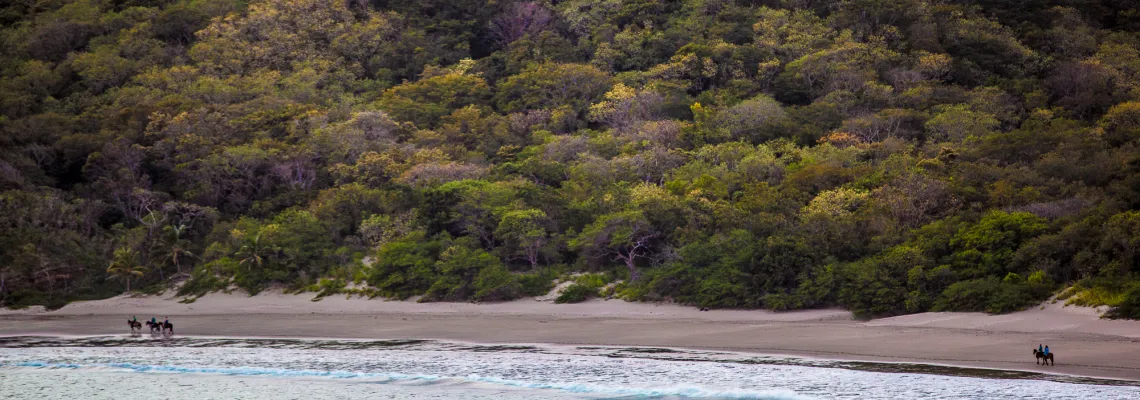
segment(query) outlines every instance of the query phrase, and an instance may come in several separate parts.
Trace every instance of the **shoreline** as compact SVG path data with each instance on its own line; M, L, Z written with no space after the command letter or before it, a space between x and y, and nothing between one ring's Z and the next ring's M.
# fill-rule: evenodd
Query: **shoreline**
M528 299L496 304L422 303L330 297L314 303L309 296L270 293L256 296L214 293L187 305L163 296L127 297L77 303L49 313L35 310L0 310L0 336L125 336L124 316L137 315L140 320L168 316L175 325L176 337L359 340L421 339L488 344L672 348L847 362L889 363L985 369L1140 382L1140 322L1099 320L1092 309L1065 307L1055 304L1017 313L993 316L976 313L926 313L859 322L843 310L814 310L787 312L720 310L705 312L682 306L595 300L584 303L558 305ZM1051 345L1058 357L1056 366L1037 366L1029 350L1039 342Z
M264 336L258 337L194 335L167 339L256 341L267 340L357 342L364 343L381 341L421 341L477 347L482 346L500 346L505 345L540 348L553 348L602 349L618 351L631 349L652 350L646 354L707 352L711 355L730 355L750 358L744 359L707 359L703 360L644 357L669 361L684 361L784 365L817 368L829 368L888 373L910 373L981 378L986 379L1020 379L1082 384L1140 387L1140 380L1095 376L1077 375L1058 372L1011 368L986 367L963 365L906 361L872 361L860 359L823 357L818 355L760 353L749 351L727 350L721 348L620 346L599 344L567 343L498 342L493 343L425 338L355 338ZM147 339L164 340L146 333L138 336L122 335L30 335L0 335L0 339L58 339L71 340L94 339L134 339L143 343Z

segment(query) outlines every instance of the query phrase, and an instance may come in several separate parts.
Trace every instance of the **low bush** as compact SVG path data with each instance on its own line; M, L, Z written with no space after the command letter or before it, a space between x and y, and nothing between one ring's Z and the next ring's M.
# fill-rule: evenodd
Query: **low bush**
M577 303L582 302L590 298L598 295L598 288L576 283L571 285L561 292L561 294L556 298L555 302L560 304L569 303Z
M181 286L177 292L178 296L200 296L210 292L226 289L230 279L219 276L216 272L222 269L232 269L237 267L237 262L229 258L223 258L208 263L197 266L191 273L191 277Z
M1127 291L1119 303L1104 315L1106 318L1117 319L1140 319L1140 284L1137 284Z
M318 292L314 299L321 299L321 298L337 294L344 293L347 286L347 282L341 279L321 278L317 284L310 286L310 290Z
M1052 292L1052 285L1046 282L1039 281L1035 283L1025 281L1020 279L1015 274L1011 274L1001 281L995 278L979 279L957 282L949 286L935 303L933 311L964 311L985 312L993 314L1006 313L1021 310L1039 303L1050 296Z
M546 269L538 271L518 275L518 281L520 285L520 290L524 296L541 296L546 294L554 287L554 280L557 276L557 272L551 269Z
M1078 282L1058 298L1066 301L1066 305L1074 305L1094 307L1099 306L1107 306L1114 307L1119 305L1126 300L1128 292L1136 285L1128 280L1106 278L1099 278L1095 279L1086 279Z
M474 282L475 292L472 298L479 301L503 301L516 299L522 297L523 291L517 275L512 273L499 263L482 269L476 277Z

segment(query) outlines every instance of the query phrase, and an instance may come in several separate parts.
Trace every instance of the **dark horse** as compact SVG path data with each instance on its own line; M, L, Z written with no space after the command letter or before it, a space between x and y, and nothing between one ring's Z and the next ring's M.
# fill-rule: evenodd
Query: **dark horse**
M142 325L140 322L136 321L128 320L128 325L130 329L132 334L137 330L141 331Z
M1033 349L1033 353L1036 358L1037 363L1043 365L1055 365L1054 358L1054 353L1049 353L1047 354L1042 351L1038 351L1037 349Z
M170 322L157 322L153 323L149 321L145 322L150 328L151 334L155 333L166 334L168 331L171 336L174 333L173 326Z

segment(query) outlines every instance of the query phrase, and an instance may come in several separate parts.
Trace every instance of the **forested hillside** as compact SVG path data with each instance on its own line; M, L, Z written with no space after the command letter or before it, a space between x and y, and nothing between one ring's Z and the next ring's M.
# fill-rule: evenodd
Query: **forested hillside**
M572 292L581 299L610 281L609 294L632 300L671 300L708 307L790 309L841 306L867 317L945 309L1003 312L1026 308L1060 292L1081 304L1118 306L1113 315L1140 319L1140 5L1130 0L373 0L11 0L0 16L0 306L49 305L181 284L186 296L235 287L252 292L271 287L435 301L503 300L546 291L557 275L591 271Z

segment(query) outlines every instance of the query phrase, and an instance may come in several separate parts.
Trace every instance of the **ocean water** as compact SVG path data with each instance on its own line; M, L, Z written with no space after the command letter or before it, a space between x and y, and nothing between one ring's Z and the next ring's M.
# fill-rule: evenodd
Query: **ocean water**
M37 337L0 338L0 399L116 399L152 396L163 399L629 399L1025 399L1140 399L1140 388L1124 382L1018 372L902 364L858 363L764 356L736 353L653 348L594 347L543 345L489 345L423 340L315 340L204 338L155 339L148 336L67 338Z

